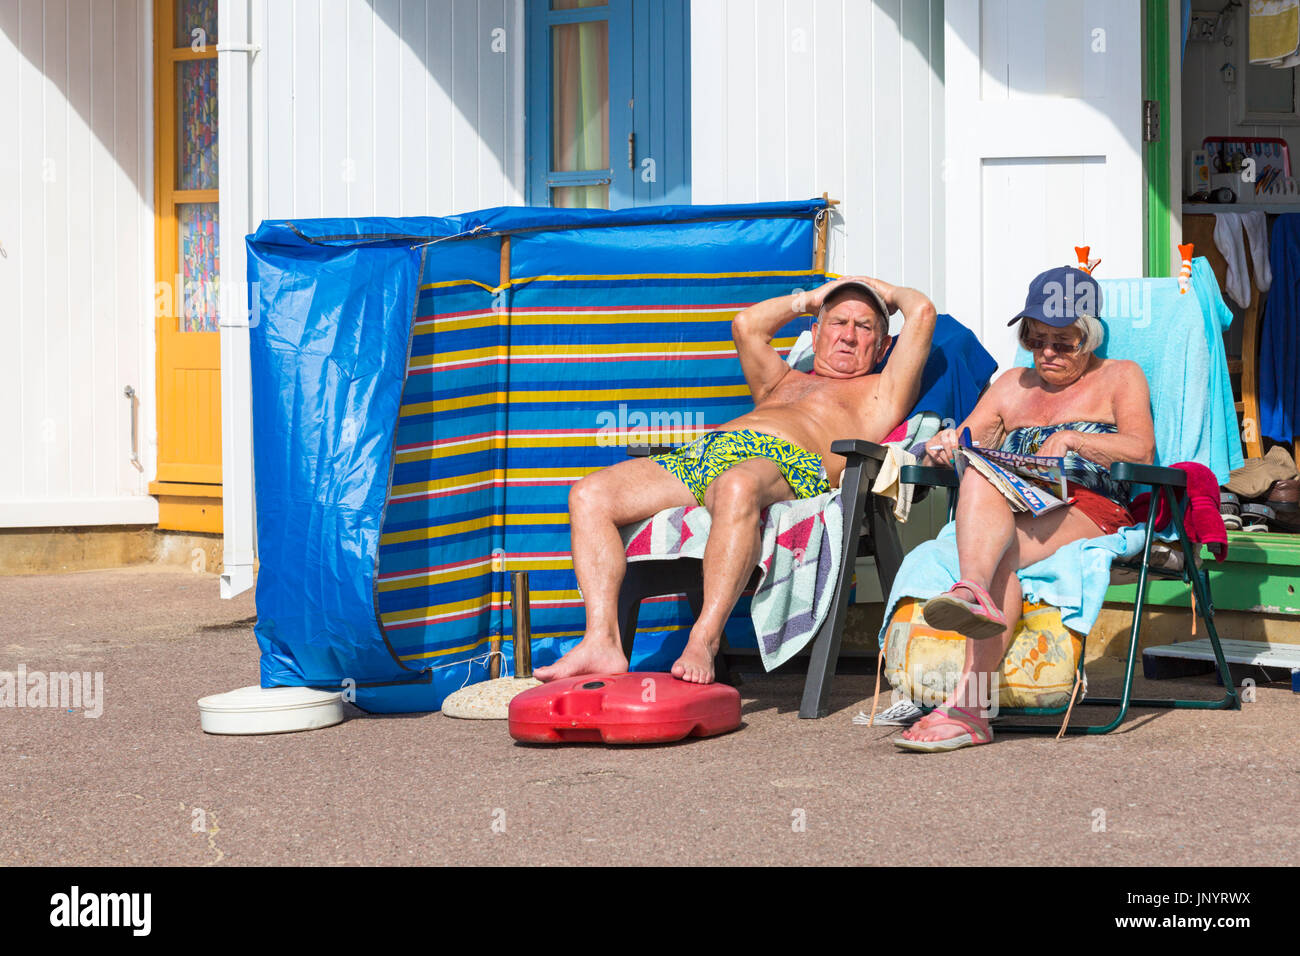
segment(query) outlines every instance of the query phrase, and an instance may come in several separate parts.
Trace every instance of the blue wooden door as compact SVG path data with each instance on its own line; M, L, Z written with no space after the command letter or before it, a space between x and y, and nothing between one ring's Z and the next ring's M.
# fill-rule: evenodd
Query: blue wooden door
M689 10L687 0L528 0L528 198L532 205L618 209L636 205L689 202Z

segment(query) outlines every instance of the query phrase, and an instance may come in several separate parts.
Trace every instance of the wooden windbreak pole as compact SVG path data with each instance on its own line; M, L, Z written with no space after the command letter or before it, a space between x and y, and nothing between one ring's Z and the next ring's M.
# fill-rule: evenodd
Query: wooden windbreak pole
M501 237L498 290L503 290L507 287L510 279L511 238L508 234ZM499 678L501 671L501 647L503 642L501 635L493 635L489 641L490 656L489 661L489 678L494 679Z
M817 273L823 273L825 269L829 222L829 214L832 207L839 204L839 200L830 199L828 192L823 192L822 197L826 204L825 208L817 214L815 222L817 230L814 253L813 266L813 271Z

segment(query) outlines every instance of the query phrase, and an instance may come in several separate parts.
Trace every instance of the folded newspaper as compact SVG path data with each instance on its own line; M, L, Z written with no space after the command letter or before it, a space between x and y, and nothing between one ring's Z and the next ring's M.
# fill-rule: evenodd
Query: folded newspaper
M979 447L971 444L969 428L963 430L954 463L960 479L966 467L973 467L1006 497L1014 512L1025 512L1040 516L1064 505L1067 497L1063 458L1024 455Z

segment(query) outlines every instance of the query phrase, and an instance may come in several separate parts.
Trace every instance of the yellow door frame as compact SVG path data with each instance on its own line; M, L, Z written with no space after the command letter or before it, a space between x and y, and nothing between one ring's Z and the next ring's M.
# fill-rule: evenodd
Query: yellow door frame
M159 0L154 5L156 293L155 306L158 472L148 491L159 498L159 529L220 533L222 529L221 498L220 332L181 332L179 318L184 308L179 245L177 207L182 204L218 202L217 189L177 190L177 65L186 61L216 59L215 39L192 46L175 46L175 0Z

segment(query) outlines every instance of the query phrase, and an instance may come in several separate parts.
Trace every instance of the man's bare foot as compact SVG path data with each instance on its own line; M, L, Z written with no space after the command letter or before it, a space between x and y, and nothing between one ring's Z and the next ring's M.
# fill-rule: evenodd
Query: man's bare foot
M714 682L714 660L719 642L712 642L712 646L701 639L691 636L682 654L671 668L672 675L683 681L702 684L708 684Z
M534 676L544 682L588 674L618 674L628 671L628 661L618 644L584 637L580 643L552 665L535 668Z

